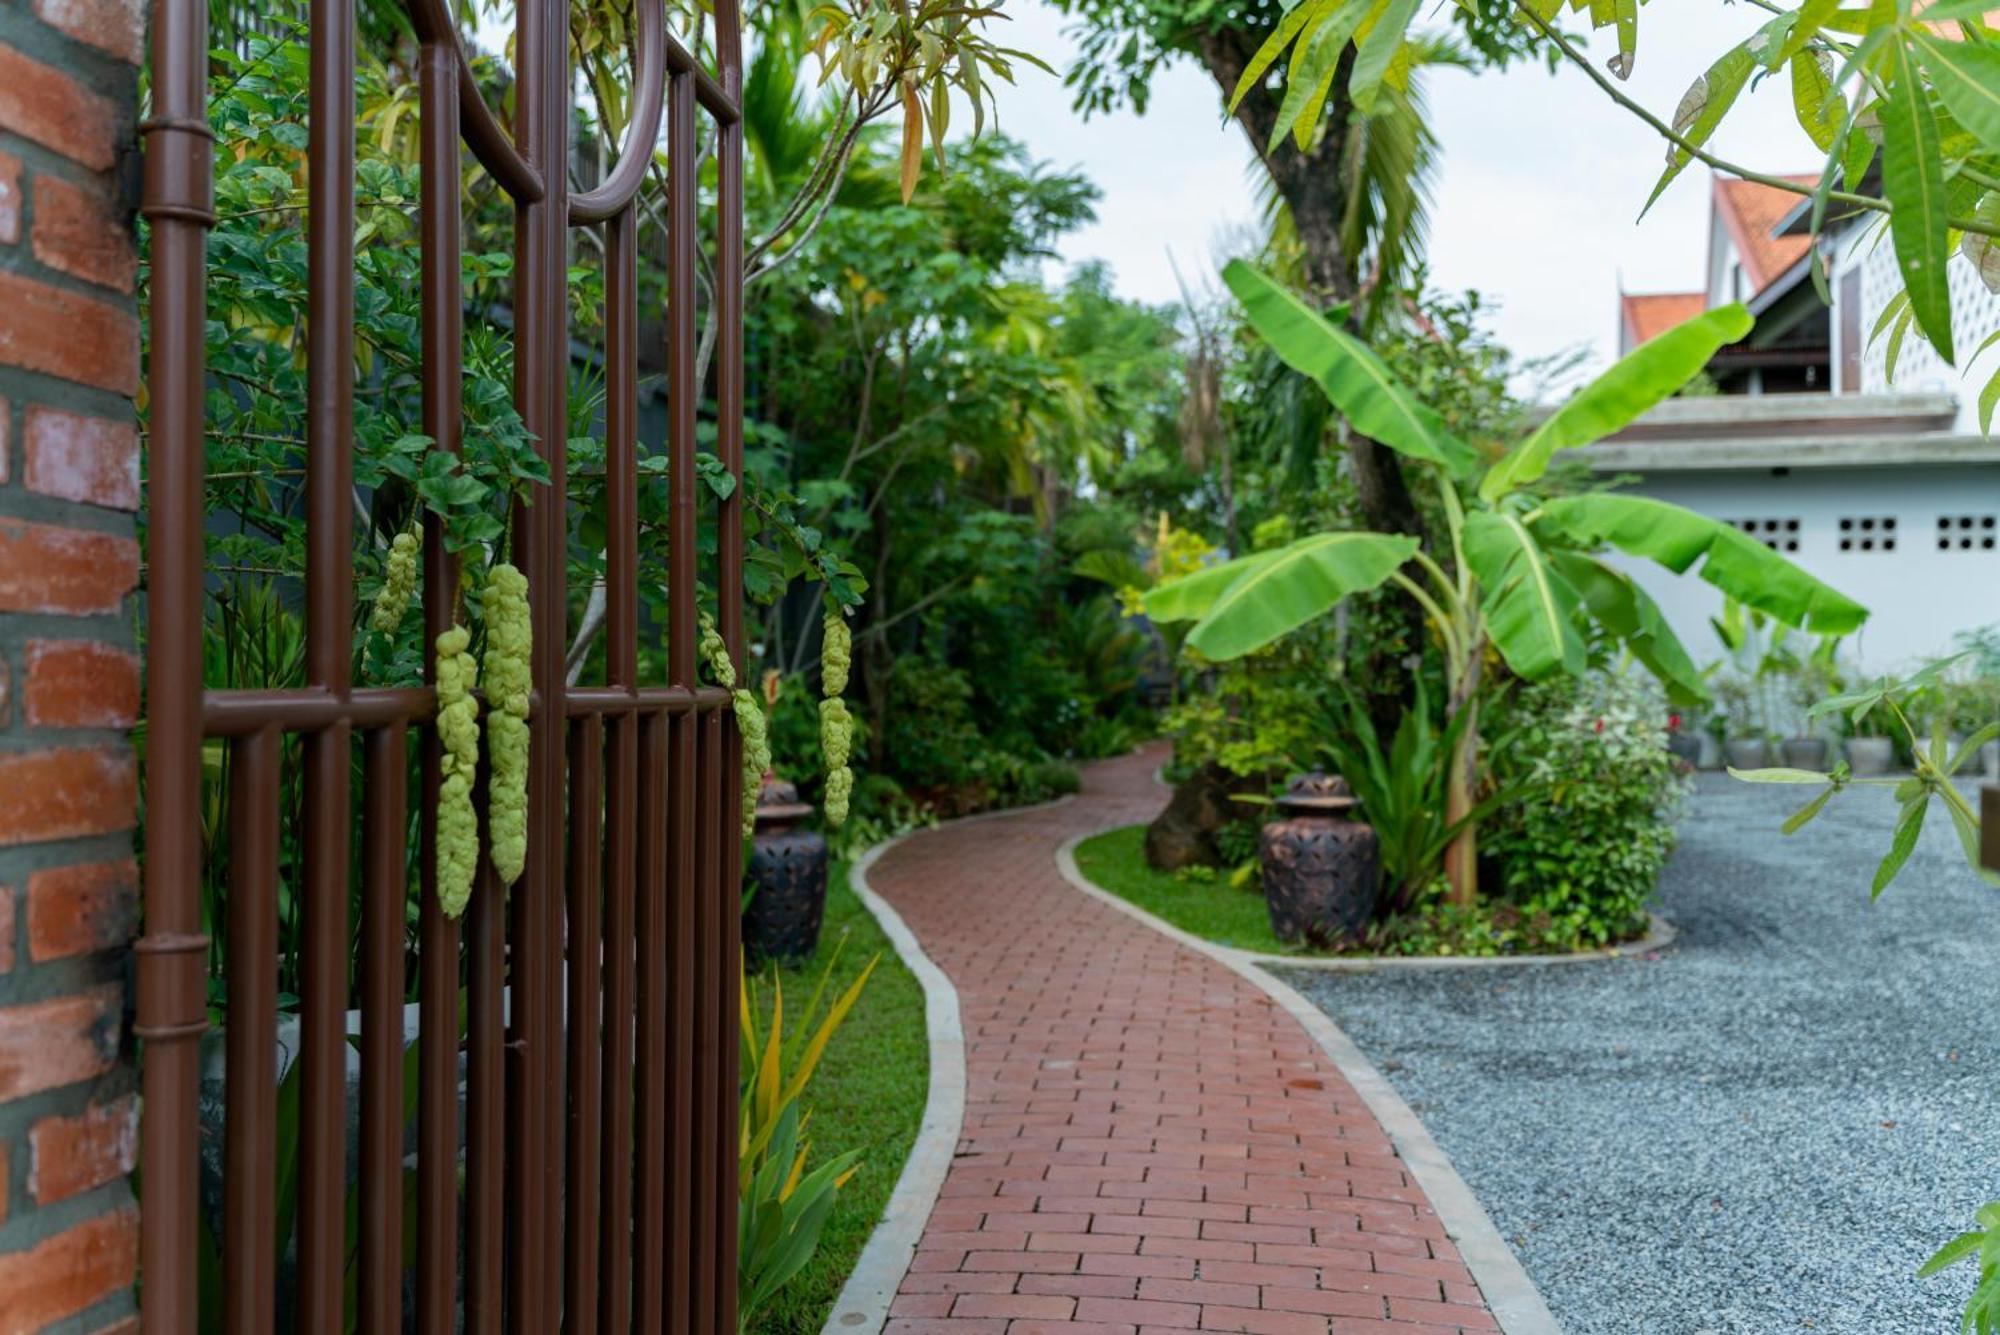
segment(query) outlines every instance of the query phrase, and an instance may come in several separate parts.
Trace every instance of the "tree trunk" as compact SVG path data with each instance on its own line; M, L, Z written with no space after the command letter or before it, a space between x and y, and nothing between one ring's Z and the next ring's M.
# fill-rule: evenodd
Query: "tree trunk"
M1353 48L1342 55L1326 105L1326 133L1306 151L1289 138L1271 147L1280 105L1279 95L1267 86L1250 89L1237 108L1236 116L1289 211L1300 242L1307 283L1324 300L1353 303L1357 294L1356 259L1344 251L1340 221L1346 209L1341 162L1347 152L1352 108L1348 94ZM1395 452L1366 435L1350 431L1346 445L1362 526L1378 532L1428 537ZM1264 35L1234 26L1205 30L1198 38L1199 56L1226 98L1232 94ZM1394 720L1411 696L1409 675L1393 662L1364 687L1377 728L1393 730ZM1395 594L1409 643L1419 651L1426 641L1424 612L1415 601ZM1350 312L1349 329L1360 336L1358 322Z
M1455 906L1470 907L1478 902L1477 847L1477 823L1467 818L1476 802L1479 783L1478 760L1479 739L1478 690L1484 644L1474 644L1472 656L1460 680L1453 685L1447 717L1447 726L1464 714L1466 721L1450 756L1446 795L1446 824L1465 823L1447 846L1444 867L1451 888L1450 899Z

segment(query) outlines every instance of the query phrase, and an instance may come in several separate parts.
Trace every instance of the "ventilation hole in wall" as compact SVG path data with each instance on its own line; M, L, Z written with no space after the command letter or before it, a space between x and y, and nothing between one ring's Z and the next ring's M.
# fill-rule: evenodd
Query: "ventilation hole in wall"
M1898 521L1894 516L1851 516L1838 519L1838 528L1842 536L1838 549L1845 552L1892 552L1896 550Z
M2000 526L2000 517L1990 513L1981 515L1940 515L1937 520L1937 550L1990 551L1995 549L1995 532Z
M1772 518L1732 518L1724 521L1739 531L1761 542L1774 551L1796 553L1799 549L1800 520L1796 518Z

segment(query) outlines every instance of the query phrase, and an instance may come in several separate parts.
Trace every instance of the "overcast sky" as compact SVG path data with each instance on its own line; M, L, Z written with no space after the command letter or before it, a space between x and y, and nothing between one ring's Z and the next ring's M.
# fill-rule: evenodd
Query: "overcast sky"
M1640 223L1638 212L1664 164L1664 143L1576 71L1518 67L1505 73L1437 72L1427 90L1442 150L1429 246L1433 285L1450 289L1474 288L1497 303L1491 329L1516 354L1529 358L1588 343L1601 359L1616 349L1616 298L1621 278L1627 291L1690 290L1702 285L1710 175L1696 163ZM1152 302L1176 299L1170 250L1190 279L1214 272L1218 243L1253 217L1248 148L1239 130L1222 122L1218 93L1203 71L1186 62L1156 86L1149 114L1077 119L1061 82L1028 68L1000 105L1003 126L1055 166L1079 167L1105 191L1097 224L1064 241L1065 258L1110 260L1123 294ZM1645 6L1629 93L1664 119L1707 64L1766 17L1744 5L1705 0L1698 4ZM1745 94L1715 141L1722 155L1757 169L1784 173L1817 168L1817 153L1791 117L1788 81L1781 77ZM1063 33L1067 21L1044 0L1013 0L1005 43L1034 51L1062 70L1074 45Z

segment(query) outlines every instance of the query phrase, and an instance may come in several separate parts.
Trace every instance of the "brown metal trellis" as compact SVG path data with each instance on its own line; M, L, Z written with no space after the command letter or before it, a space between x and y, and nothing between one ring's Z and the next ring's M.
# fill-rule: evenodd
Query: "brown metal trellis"
M511 137L480 97L444 0L406 0L419 43L424 431L454 452L461 437L460 153L465 145L516 204L515 403L550 465L554 484L514 517L535 617L527 872L509 896L486 876L461 927L437 910L432 859L439 766L431 690L357 688L351 680L354 0L310 0L307 685L296 690L204 690L201 671L204 269L214 143L205 114L207 0L155 0L143 205L152 233L146 936L139 942L135 1032L144 1044L142 1283L146 1335L184 1335L197 1329L199 1039L205 1028L205 940L200 919L202 743L216 737L232 748L227 1065L223 1217L224 1327L234 1335L272 1330L280 1259L275 1253L278 781L286 734L303 739L305 904L295 1308L303 1335L343 1332L347 1259L346 1034L351 753L361 743L361 1049L356 1311L362 1332L404 1329L403 1070L406 748L414 730L422 744L414 1325L429 1335L475 1334L734 1329L738 737L724 692L696 683L696 116L715 121L718 455L740 477L742 445L740 22L737 0L716 1L715 77L667 34L660 0L638 6L634 118L618 163L598 188L572 195L566 169L570 71L565 0L521 0L517 26L516 117ZM602 225L606 254L607 682L565 685L566 230ZM670 613L667 685L641 685L638 666L637 196L664 118L668 142ZM742 515L733 493L717 513L721 633L740 664ZM425 634L446 630L457 572L431 519L424 548Z

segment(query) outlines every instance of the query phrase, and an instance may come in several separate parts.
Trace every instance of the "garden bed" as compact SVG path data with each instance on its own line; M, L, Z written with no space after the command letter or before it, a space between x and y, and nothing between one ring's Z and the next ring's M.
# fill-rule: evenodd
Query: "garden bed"
M1596 958L1659 948L1672 939L1673 929L1661 918L1650 915L1644 928L1599 948L1560 954L1505 949L1506 941L1485 935L1482 922L1507 922L1504 911L1465 926L1442 925L1436 929L1401 937L1392 951L1382 952L1373 943L1358 942L1343 950L1318 950L1285 942L1274 933L1259 882L1235 886L1227 874L1193 875L1158 871L1147 863L1144 852L1145 826L1133 824L1083 840L1073 853L1079 870L1094 884L1180 929L1208 941L1257 955L1283 957L1303 963L1326 962L1361 966L1398 961L1513 962Z
M875 957L881 957L862 997L831 1040L804 1098L811 1113L810 1138L829 1152L861 1151L861 1166L838 1195L813 1259L781 1292L751 1329L758 1335L809 1335L820 1330L894 1189L923 1117L929 1083L924 994L876 921L849 886L847 863L831 868L823 932L817 954L798 968L781 971L789 1015L805 1002L837 948L841 955L829 992L835 996Z

